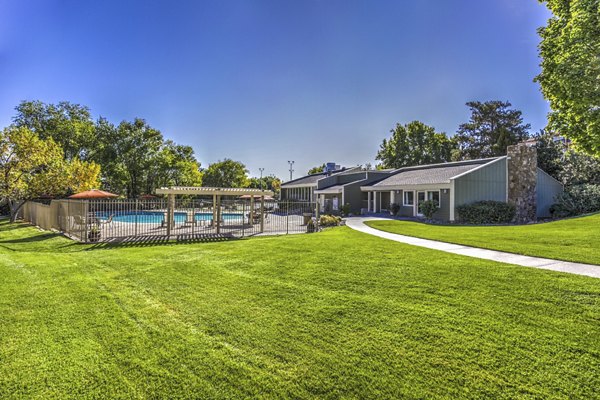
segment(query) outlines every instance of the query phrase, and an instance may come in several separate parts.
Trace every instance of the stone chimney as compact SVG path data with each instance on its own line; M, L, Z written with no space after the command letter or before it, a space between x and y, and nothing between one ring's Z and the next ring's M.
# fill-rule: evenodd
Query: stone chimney
M518 144L507 147L507 157L508 203L512 204L516 206L516 213L515 222L520 223L526 223L535 221L537 206L536 200L537 188L537 151L535 147L526 146L525 144Z

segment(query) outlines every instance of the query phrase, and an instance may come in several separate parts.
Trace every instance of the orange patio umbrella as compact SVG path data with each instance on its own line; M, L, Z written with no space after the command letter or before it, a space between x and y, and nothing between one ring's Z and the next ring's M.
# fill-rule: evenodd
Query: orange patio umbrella
M115 198L119 195L108 192L97 189L93 189L82 192L69 196L70 199L98 199Z

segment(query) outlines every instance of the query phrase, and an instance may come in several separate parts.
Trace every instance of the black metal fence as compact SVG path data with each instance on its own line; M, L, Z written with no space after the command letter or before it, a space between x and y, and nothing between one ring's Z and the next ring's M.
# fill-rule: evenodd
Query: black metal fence
M261 203L260 199L222 199L215 205L212 198L176 198L173 210L173 221L169 227L169 207L166 199L122 200L88 200L88 209L86 233L83 242L110 241L116 239L157 236L178 238L205 236L234 237L244 237L256 235L272 235L308 232L311 219L317 228L317 204L313 202L285 201L267 200Z

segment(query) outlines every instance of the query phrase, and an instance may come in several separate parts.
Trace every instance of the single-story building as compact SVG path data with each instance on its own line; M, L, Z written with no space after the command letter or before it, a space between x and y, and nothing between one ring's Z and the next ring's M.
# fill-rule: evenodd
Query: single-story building
M293 201L318 201L323 212L337 213L344 204L350 204L351 212L358 213L367 206L367 194L361 190L362 186L378 181L388 176L393 170L362 170L360 166L351 168L342 168L309 175L286 182L281 185L281 199Z
M436 200L440 206L433 218L443 221L453 221L458 219L456 206L484 200L504 201L517 205L517 221L524 222L551 215L549 209L556 197L564 189L561 183L537 167L537 153L535 148L522 145L508 147L507 156L483 159L400 168L388 176L370 184L362 185L360 189L367 194L367 211L375 213L387 210L393 202L400 206L399 216L411 217L420 216L419 204L427 200Z

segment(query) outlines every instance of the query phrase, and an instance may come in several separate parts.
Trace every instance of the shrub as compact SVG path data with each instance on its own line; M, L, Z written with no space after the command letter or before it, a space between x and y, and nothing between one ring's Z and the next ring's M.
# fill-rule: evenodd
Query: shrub
M351 205L348 203L346 203L346 204L341 207L340 206L340 211L343 217L348 216L351 212Z
M392 215L396 216L400 210L400 205L397 203L394 203L390 204L390 211Z
M569 187L556 198L556 203L549 209L553 217L562 217L573 216L600 211L600 185L588 184L582 184Z
M509 223L514 219L516 212L515 206L505 202L493 201L481 201L470 204L457 206L456 208L458 212L460 221L464 223L473 224L498 224Z
M439 208L439 203L435 200L428 200L421 203L420 203L419 207L419 211L428 219L432 219L434 214Z
M319 225L325 227L334 226L338 226L342 220L341 217L337 216L329 215L322 215L319 220Z

